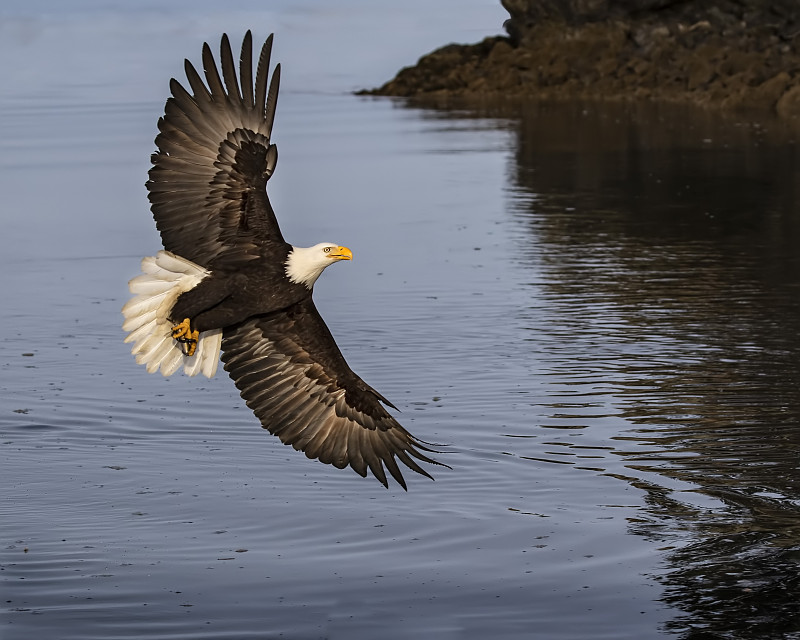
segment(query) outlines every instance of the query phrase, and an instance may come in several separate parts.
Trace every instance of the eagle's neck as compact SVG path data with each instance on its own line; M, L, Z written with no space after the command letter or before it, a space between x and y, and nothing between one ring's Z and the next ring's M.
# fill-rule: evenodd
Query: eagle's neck
M330 261L320 260L320 253L317 247L301 248L303 247L293 247L289 253L286 261L285 270L287 276L291 282L304 285L310 290L316 281Z

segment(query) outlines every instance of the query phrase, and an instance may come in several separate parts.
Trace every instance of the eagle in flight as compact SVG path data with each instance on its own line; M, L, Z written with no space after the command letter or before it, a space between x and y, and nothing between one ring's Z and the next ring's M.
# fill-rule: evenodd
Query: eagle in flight
M147 188L152 212L165 249L142 261L142 273L129 282L132 298L123 306L124 328L137 362L168 376L183 367L185 374L213 376L220 358L239 391L264 428L313 459L342 468L349 466L364 478L368 470L387 487L386 469L405 490L406 484L397 461L420 474L432 477L418 462L443 465L424 454L435 451L404 429L383 405L397 408L351 370L314 304L312 287L324 269L335 262L353 259L351 250L327 241L304 249L285 242L265 189L278 161L277 147L271 141L280 77L280 64L269 78L272 35L262 46L254 74L252 37L249 30L244 38L237 71L229 40L223 34L220 47L221 75L208 44L203 45L202 58L205 81L187 59L184 66L191 92L172 78L164 116L160 118Z

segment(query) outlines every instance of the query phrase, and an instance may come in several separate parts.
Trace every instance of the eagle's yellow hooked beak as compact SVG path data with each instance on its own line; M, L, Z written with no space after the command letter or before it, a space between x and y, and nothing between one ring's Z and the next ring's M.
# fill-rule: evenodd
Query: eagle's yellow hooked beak
M330 258L335 261L340 260L352 260L353 256L352 251L348 248L343 246L339 246L335 249L332 249L328 256Z

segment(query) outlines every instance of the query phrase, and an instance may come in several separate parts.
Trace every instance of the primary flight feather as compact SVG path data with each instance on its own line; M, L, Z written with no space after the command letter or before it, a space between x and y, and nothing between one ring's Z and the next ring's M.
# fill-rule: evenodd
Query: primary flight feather
M254 71L251 33L246 32L237 68L227 35L222 35L219 70L208 44L203 45L202 58L205 81L187 59L185 69L190 91L173 79L158 134L147 185L152 212L165 249L142 261L142 273L129 283L134 296L123 308L126 342L133 342L132 354L151 371L170 375L182 367L187 374L213 376L220 358L248 406L269 431L308 456L340 468L350 466L363 477L369 471L387 487L386 469L403 488L407 487L397 461L420 474L432 477L419 463L441 464L424 454L433 450L405 430L383 406L394 406L350 369L312 300L313 284L328 265L353 258L350 249L328 241L304 249L285 242L265 188L277 165L277 147L271 141L280 77L280 64L269 77L272 35L263 45Z

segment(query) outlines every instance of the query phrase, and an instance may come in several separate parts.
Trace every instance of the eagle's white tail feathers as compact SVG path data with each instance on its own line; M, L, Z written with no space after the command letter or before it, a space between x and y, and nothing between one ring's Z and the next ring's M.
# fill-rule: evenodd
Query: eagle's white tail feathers
M200 373L210 378L216 373L220 357L222 330L213 330L200 333L197 348L193 357L186 356L179 345L172 337L172 324L169 319L169 313L180 294L194 287L210 273L193 262L166 251L159 251L157 255L144 258L141 265L143 273L129 281L129 289L134 296L121 308L124 316L123 330L128 332L125 343L133 342L132 352L138 364L144 364L150 373L160 370L164 376L169 376L182 367L187 375L192 376Z

